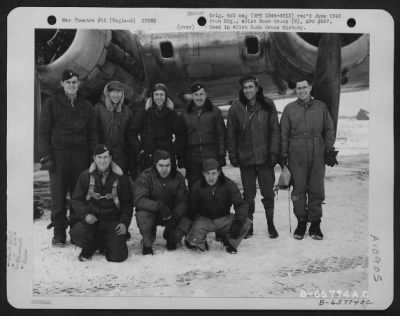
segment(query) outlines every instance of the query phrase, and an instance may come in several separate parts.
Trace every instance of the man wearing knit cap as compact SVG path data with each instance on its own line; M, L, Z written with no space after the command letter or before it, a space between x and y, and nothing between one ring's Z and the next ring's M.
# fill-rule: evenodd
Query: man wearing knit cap
M226 153L226 130L220 109L212 104L208 98L205 86L201 83L194 83L191 88L192 96L192 100L183 115L185 126L186 141L185 144L185 161L186 175L190 188L194 182L202 177L202 165L205 159L213 158L217 160L221 167L226 165L225 159Z
M208 244L206 240L207 234L211 232L215 232L222 236L222 242L226 248L227 252L233 254L237 253L237 248L243 238L246 234L250 227L252 222L248 217L248 204L242 197L236 184L224 175L218 162L214 159L206 159L203 164L202 173L202 179L196 182L191 189L189 201L189 217L195 221L185 240L186 246L191 249L198 249L202 251L208 250ZM233 204L235 214L229 213Z
M42 170L48 170L50 175L50 190L52 203L51 208L51 222L48 228L54 227L52 242L53 246L63 246L66 241L66 231L68 224L66 198L68 192L71 196L80 173L88 167L90 162L90 157L97 142L96 127L92 105L78 93L80 84L78 74L72 70L66 70L62 73L61 80L62 92L45 100L41 112L39 126L39 149L40 161ZM71 206L69 216L73 216L74 210Z
M168 250L175 250L180 242L185 233L187 233L191 225L191 221L185 217L187 206L187 192L184 178L176 169L172 164L170 153L164 150L156 150L153 155L153 166L143 171L135 183L134 188L134 193L136 212L136 219L137 225L142 236L142 255L153 254L153 244L156 238L157 226L165 226L163 237L166 241L166 246Z
M135 125L136 133L140 139L140 169L143 170L152 166L153 162L152 157L156 149L161 149L167 151L171 154L171 162L174 167L177 159L180 165L183 160L183 147L184 137L183 124L181 119L174 109L174 105L172 101L168 96L168 90L165 84L161 83L156 83L151 90L150 96L147 100L143 108L138 111L135 120Z
M269 237L274 238L278 237L278 233L275 228L273 220L274 212L274 193L273 188L275 179L274 166L279 162L280 146L280 132L277 113L274 103L272 100L264 96L262 88L254 76L245 76L239 80L241 87L239 94L239 99L233 103L228 112L227 129L228 136L227 140L230 163L235 167L240 167L241 178L244 191L243 195L245 200L249 203L249 218L253 220L253 215L255 211L256 181L258 181L267 220ZM247 238L253 234L253 227L250 228Z
M127 259L128 255L128 249L126 243L126 235L131 221L133 210L133 205L131 189L128 177L124 174L117 164L113 162L111 150L105 144L98 144L95 149L93 159L94 160L89 169L84 171L80 176L73 194L71 202L76 212L76 222L71 226L70 233L72 243L82 248L82 250L78 257L80 261L85 261L90 260L92 256L97 249L103 250L107 261L116 262L121 262Z
M94 108L96 127L99 142L106 144L113 153L113 161L123 170L124 174L130 175L133 181L136 176L136 157L138 150L138 142L134 126L133 114L129 108L124 103L125 95L124 88L121 82L117 81L112 81L105 85L102 97L100 102L96 104Z

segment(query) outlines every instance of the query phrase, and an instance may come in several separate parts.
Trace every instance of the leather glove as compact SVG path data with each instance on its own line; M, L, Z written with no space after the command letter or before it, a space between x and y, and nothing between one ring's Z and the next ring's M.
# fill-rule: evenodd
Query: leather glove
M171 210L170 209L165 203L161 202L160 204L161 204L159 208L158 209L160 213L162 221L164 221L168 220L172 218Z
M268 161L267 163L269 167L274 168L277 163L278 163L279 159L278 160L278 155L277 155L273 153L269 153L268 157Z
M280 160L280 165L282 169L284 166L288 166L288 157L282 156Z
M338 151L334 149L330 149L325 151L325 164L331 167L338 165L338 161L337 161L336 157L338 153Z
M40 170L47 170L51 172L55 170L55 165L51 157L50 156L46 156L40 159L40 163L41 165Z
M226 166L226 160L224 155L220 155L219 157L218 155L218 163L220 167L221 168L225 166Z
M242 221L238 220L239 219L234 219L230 228L229 235L230 233L231 238L235 239L238 238L242 229L243 225Z
M239 163L237 159L232 157L230 159L230 164L234 167L239 167Z

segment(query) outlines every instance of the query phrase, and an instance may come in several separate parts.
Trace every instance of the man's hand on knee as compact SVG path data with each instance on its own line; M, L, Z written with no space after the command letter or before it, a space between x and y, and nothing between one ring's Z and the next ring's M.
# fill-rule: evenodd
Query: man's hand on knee
M116 234L119 235L126 235L127 230L125 224L121 223L120 223L115 227Z
M172 214L170 209L165 203L161 202L160 201L160 205L158 209L160 213L161 217L163 221L166 221L172 218Z
M85 221L89 224L93 224L98 220L95 216L91 214L87 214L85 218Z

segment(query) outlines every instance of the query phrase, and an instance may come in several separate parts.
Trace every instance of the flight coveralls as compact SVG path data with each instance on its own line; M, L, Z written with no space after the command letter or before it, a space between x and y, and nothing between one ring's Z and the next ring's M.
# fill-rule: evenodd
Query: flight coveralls
M333 121L325 104L319 100L311 99L307 104L300 100L289 103L285 108L282 115L280 123L281 127L281 142L282 157L288 158L288 166L292 175L293 189L291 197L293 202L294 212L299 221L318 221L322 216L322 203L325 198L324 182L325 170L325 151L333 148L335 140L335 134Z
M71 101L65 94L62 93L51 97L44 102L40 117L39 134L39 146L40 158L49 157L54 163L54 169L49 171L50 179L50 190L52 202L51 223L54 227L54 234L65 241L65 230L68 226L68 222L66 206L66 193L72 195L78 178L81 172L88 168L94 148L98 143L93 109L91 104L79 94L75 100ZM70 212L70 216L74 213L72 206Z
M116 235L115 228L119 223L123 223L128 231L129 225L131 221L133 210L133 202L131 189L128 177L122 173L122 171L116 164L112 162L105 183L103 184L101 175L97 170L94 162L89 169L84 171L80 176L73 194L71 202L76 212L76 218L70 229L71 242L76 245L84 249L94 251L99 248L103 248L107 260L114 262L121 262L127 259L128 255L128 249L126 243L126 235ZM98 220L93 225L86 222L85 217L89 214L94 215Z
M204 179L196 181L191 190L189 200L190 210L189 217L193 219L194 223L187 236L186 239L191 245L195 246L204 251L206 248L206 237L209 232L215 232L224 238L226 237L230 244L236 249L246 234L250 227L252 222L248 217L248 203L242 197L237 185L231 180L222 174L218 180L216 186L212 187L207 184ZM232 238L229 233L232 224L235 219L239 220L243 225L237 238ZM229 213L233 204L235 214Z
M172 170L169 176L165 178L160 177L155 167L152 166L141 173L134 185L134 202L136 209L136 222L143 239L143 247L151 248L156 238L156 232L157 226L165 226L163 236L167 240L167 245L175 246L188 231L191 225L191 221L185 216L187 211L187 191L184 177L177 170ZM172 218L166 222L162 220L160 209L163 203L171 210Z
M255 209L256 184L257 178L259 185L263 204L267 218L274 215L274 193L273 188L275 180L274 168L268 165L269 155L273 154L278 158L280 153L280 133L278 117L275 106L272 100L265 97L265 102L269 108L257 101L253 111L249 111L247 106L238 100L234 102L228 112L228 121L227 125L228 139L228 147L229 157L231 161L238 161L240 168L241 178L243 186L243 197L249 204L249 218L253 220Z
M226 130L221 111L218 107L213 106L211 102L207 99L200 113L198 112L193 101L189 104L187 109L184 113L183 118L185 125L186 140L185 145L185 160L186 176L190 187L197 180L202 178L202 167L204 160L212 158L219 162L221 167L225 164L226 148ZM221 162L225 163L222 166Z

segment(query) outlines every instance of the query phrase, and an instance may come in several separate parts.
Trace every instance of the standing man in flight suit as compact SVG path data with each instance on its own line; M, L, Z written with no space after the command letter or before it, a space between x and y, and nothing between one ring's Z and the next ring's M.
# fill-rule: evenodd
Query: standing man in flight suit
M322 203L325 198L324 184L325 164L332 166L337 165L336 157L337 153L334 149L335 136L334 125L326 105L322 102L311 97L312 84L308 81L302 79L296 82L296 90L297 100L288 104L284 109L281 119L281 147L282 165L288 165L292 175L293 188L292 197L294 212L299 224L294 233L294 238L300 240L304 238L308 219L311 223L308 234L314 239L322 241L323 235L320 229L320 225L322 214Z
M262 88L254 76L244 76L239 82L241 86L239 94L239 100L235 101L229 109L227 126L228 136L228 151L231 164L235 167L240 167L240 171L244 192L244 199L249 203L249 217L252 221L255 210L256 182L258 180L266 216L269 236L271 238L278 238L278 233L273 223L274 211L274 193L273 189L275 180L274 167L279 161L280 147L280 132L278 118L276 108L272 100L264 96ZM253 225L249 230L247 238L253 234Z
M44 104L41 113L39 129L39 149L41 160L42 170L49 170L50 178L50 187L52 203L51 222L49 227L54 227L54 235L52 241L53 246L63 246L66 241L66 229L68 225L66 205L66 193L72 194L80 173L87 168L90 162L90 157L97 143L96 128L92 105L78 93L80 83L78 74L71 70L66 70L62 73L61 84L63 91L59 94L48 98ZM70 218L74 214L72 206L70 212Z

